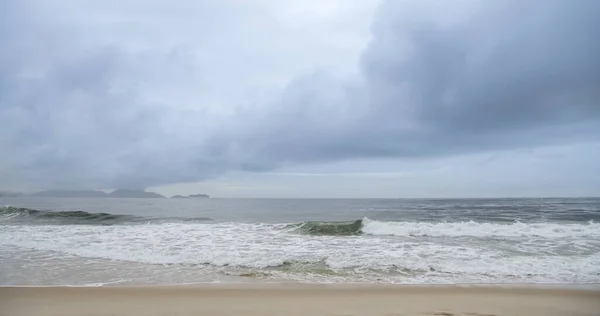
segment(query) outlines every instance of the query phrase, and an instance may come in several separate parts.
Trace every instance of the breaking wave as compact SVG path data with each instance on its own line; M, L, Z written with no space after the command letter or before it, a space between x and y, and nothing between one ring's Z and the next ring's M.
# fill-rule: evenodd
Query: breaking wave
M496 223L467 221L459 222L409 222L381 221L365 218L361 220L340 222L316 222L312 221L289 225L292 231L315 236L352 236L364 234L371 235L409 237L461 237L465 236L476 237L544 237L553 238L562 237L595 236L600 237L600 223L589 222L585 223L523 223L518 221L511 223Z
M531 237L551 238L574 237L595 237L600 238L600 224L592 221L575 223L547 222L477 222L473 221L439 222L385 221L375 220L366 217L362 219L351 221L309 221L291 224L247 224L248 229L263 227L269 227L269 231L279 231L314 236L357 236L364 235L410 237ZM78 225L109 225L181 223L217 224L209 217L189 217L185 218L169 217L158 218L108 213L94 213L83 211L58 211L40 210L10 206L0 207L0 223L21 224ZM216 229L222 225L236 227L241 223L221 223Z
M363 220L357 220L355 221L333 222L323 222L311 221L298 224L293 224L288 226L295 231L310 235L315 235L344 236L359 235L362 233L361 229L363 225Z
M600 237L600 223L595 223L592 221L585 223L562 223L550 222L530 223L514 222L509 224L505 223L493 223L485 222L481 223L472 221L454 222L401 222L379 221L366 218L362 220L361 230L364 234L377 235L420 237L426 236L437 237L460 237L464 236L479 237L546 237L550 238L571 237L590 237L595 236Z
M129 223L165 222L174 221L209 221L213 219L205 217L193 218L162 218L158 219L129 215L105 213L94 213L83 211L60 211L40 210L10 206L0 207L0 222L10 222L39 224L78 225L109 225Z
M7 206L0 209L0 221L16 221L20 222L27 221L37 221L47 223L56 222L62 224L83 224L87 223L108 224L112 224L134 218L133 216L112 214L108 213L91 213L83 211L46 211L9 206Z

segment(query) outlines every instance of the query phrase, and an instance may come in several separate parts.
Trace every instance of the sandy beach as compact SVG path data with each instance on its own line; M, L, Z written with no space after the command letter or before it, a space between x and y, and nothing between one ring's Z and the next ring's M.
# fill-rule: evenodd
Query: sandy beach
M0 288L0 316L63 315L304 315L373 315L467 315L471 316L484 315L540 316L545 315L583 315L600 316L600 291L528 288L487 287L347 287L285 285L272 286L186 287L116 287L82 288L25 287L17 288Z

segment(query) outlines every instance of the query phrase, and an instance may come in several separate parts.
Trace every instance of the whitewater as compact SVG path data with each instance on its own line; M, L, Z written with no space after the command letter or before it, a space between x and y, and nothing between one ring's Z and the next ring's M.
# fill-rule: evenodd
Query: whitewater
M188 284L212 282L288 282L333 283L356 282L406 284L556 283L581 284L600 284L600 199L515 199L481 200L199 200L97 199L13 199L0 200L5 205L0 212L0 285L107 285Z

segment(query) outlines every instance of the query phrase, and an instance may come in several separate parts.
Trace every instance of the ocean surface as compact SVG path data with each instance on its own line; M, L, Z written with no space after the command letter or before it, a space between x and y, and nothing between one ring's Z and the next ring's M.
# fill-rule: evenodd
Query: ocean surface
M560 283L579 284L600 283L600 198L560 199L461 199L439 200L417 199L102 199L1 198L0 203L0 285L152 285L242 282L373 283L413 284L492 283Z

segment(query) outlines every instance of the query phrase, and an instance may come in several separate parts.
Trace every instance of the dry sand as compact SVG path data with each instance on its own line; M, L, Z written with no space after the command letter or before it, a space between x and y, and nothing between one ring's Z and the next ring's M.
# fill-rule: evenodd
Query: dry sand
M34 316L39 315L196 315L216 316L221 315L300 315L304 316L319 315L389 315L521 315L525 316L568 315L579 315L600 316L600 291L567 290L531 288L475 287L350 287L280 285L276 286L182 287L113 287L91 288L0 288L0 315Z

